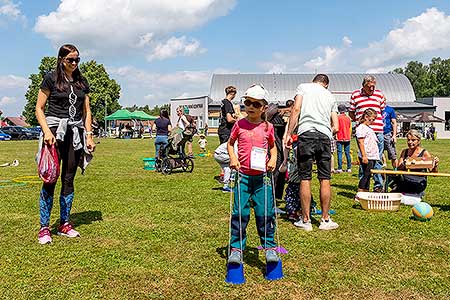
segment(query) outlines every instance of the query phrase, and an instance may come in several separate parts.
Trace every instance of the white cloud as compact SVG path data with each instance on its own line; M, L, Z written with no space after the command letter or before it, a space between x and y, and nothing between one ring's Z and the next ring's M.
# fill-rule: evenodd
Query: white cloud
M351 46L352 42L348 36L344 36L342 40L342 45L340 48L329 46L322 46L317 49L321 54L321 55L307 61L304 65L308 70L315 71L327 72L336 70L336 67L340 66L341 58L347 51Z
M14 3L10 0L0 0L0 16L2 15L12 19L18 19L22 17L23 17L21 10L19 8L19 4Z
M450 16L435 8L431 8L417 16L410 18L403 22L396 21L396 28L390 30L384 38L378 41L369 42L366 47L354 48L352 41L348 36L343 36L341 45L325 45L317 47L312 54L298 53L294 54L275 52L271 61L258 64L267 73L278 72L288 73L299 72L353 72L382 73L391 71L398 67L403 67L408 61L417 60L428 63L432 56L450 56Z
M120 53L134 54L129 50L140 52L155 59L177 55L192 55L203 51L198 41L184 37L178 38L172 35L187 31L197 28L218 17L226 15L235 5L236 0L173 0L169 1L151 0L94 0L62 0L58 8L47 15L39 16L35 25L35 31L43 34L55 45L60 45L68 41L76 44L84 55L88 53L93 56ZM182 44L178 48L174 47L177 42Z
M260 63L259 66L267 73L294 73L319 72L325 72L342 71L342 67L348 68L348 65L344 65L345 57L352 51L352 42L348 36L343 36L342 43L340 46L332 46L328 45L319 47L314 50L312 54L299 53L293 54L277 52L273 53L273 59L272 61Z
M8 74L10 75L0 75L0 109L4 112L3 116L14 116L21 115L23 109L26 101L24 97L30 81L26 78L14 75Z
M398 65L424 54L439 50L450 50L450 17L436 8L430 8L420 15L407 20L398 28L391 30L383 40L370 43L368 47L361 50L364 57L361 65L368 68L377 68L386 65Z
M171 98L175 98L181 95L190 96L202 96L208 94L211 77L213 71L181 71L170 73L165 73L149 72L130 66L116 68L107 68L108 73L115 78L117 82L126 88L122 90L122 94L119 100L122 106L129 106L134 104L141 105L148 105L153 106L157 104L168 103Z
M6 89L27 88L30 83L30 80L26 79L26 78L13 75L0 75L0 91L4 89Z
M319 56L308 61L304 64L305 67L311 70L317 69L319 68L321 69L329 67L336 58L337 57L339 53L338 49L333 47L327 46L323 47L320 47L320 51L324 54L323 56Z
M5 106L16 103L17 101L18 100L12 97L4 96L1 98L0 99L0 107L3 106Z
M156 46L151 54L147 56L148 61L157 60L162 60L178 56L191 56L202 53L206 52L206 49L200 47L200 42L194 39L188 40L184 35L180 38L171 37L164 43L160 43Z

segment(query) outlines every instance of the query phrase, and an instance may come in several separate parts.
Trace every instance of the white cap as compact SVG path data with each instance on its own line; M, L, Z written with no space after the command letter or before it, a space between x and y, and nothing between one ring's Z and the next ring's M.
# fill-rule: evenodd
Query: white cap
M249 97L255 99L260 100L264 100L267 104L266 96L267 98L267 93L265 89L261 86L262 85L256 84L248 88L243 96L245 98Z

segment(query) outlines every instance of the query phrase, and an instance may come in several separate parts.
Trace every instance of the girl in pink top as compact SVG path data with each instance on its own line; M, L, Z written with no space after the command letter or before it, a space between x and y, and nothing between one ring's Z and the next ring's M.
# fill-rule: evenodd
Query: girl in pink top
M266 261L269 263L278 262L279 258L275 250L276 244L274 239L275 225L275 219L274 202L271 181L266 172L272 172L276 165L277 151L275 146L274 127L265 120L265 112L268 106L265 89L259 85L255 85L246 90L244 103L247 116L234 124L228 143L228 150L230 157L230 167L239 171L238 185L233 187L234 201L231 218L231 231L230 250L228 264L242 264L242 253L246 245L246 229L250 216L250 199L252 199L258 232L261 244L265 250ZM237 156L234 150L234 143L237 142Z
M377 144L378 140L375 133L369 126L376 120L377 116L377 112L371 108L367 108L363 113L360 119L360 123L356 129L356 133L357 142L359 150L358 154L360 163L362 170L363 175L359 182L358 191L369 191L370 186L371 170L374 168L375 164L379 159L379 153Z

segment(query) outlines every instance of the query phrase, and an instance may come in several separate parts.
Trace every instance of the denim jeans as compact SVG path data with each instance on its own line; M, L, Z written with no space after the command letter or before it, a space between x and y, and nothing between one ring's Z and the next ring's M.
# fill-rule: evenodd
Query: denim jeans
M168 143L168 136L157 135L155 139L155 157L158 158L159 156L159 151L162 146L166 146Z
M342 170L342 153L343 147L345 153L347 164L347 168L348 170L351 169L351 164L350 145L350 141L337 141L337 148L338 170Z
M378 141L377 146L378 144L379 155L380 155L379 159L375 164L374 169L379 170L383 169L382 168L382 156L384 148L384 136L383 132L379 133L376 133L376 134ZM382 174L374 174L374 188L383 188L383 179L381 175Z
M378 140L377 147L378 145L379 155L380 155L379 160L376 161L374 166L373 169L379 170L383 169L382 168L381 158L383 153L384 147L384 136L383 132L379 133L375 133ZM383 179L381 175L382 174L375 174L373 175L374 181L374 189L376 189L383 188ZM359 177L360 181L363 176L363 171L361 166L360 164L359 173Z

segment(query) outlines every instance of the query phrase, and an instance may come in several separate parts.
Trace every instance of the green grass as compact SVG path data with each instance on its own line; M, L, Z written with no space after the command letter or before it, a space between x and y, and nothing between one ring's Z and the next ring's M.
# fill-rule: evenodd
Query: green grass
M248 250L245 254L245 272L247 283L242 286L230 286L225 283L225 259L228 236L229 196L215 189L220 187L213 178L218 172L218 166L212 157L196 158L194 173L177 173L167 176L143 169L142 158L151 156L154 152L153 140L101 140L97 147L94 160L83 177L79 172L76 178L76 195L71 217L82 237L76 240L54 236L53 245L40 246L37 242L37 232L39 228L39 212L38 197L41 184L31 183L21 187L0 188L0 299L9 299L263 299L448 299L450 295L450 207L448 178L430 178L425 200L433 206L435 217L429 222L412 221L410 207L402 206L399 212L369 212L353 207L352 198L356 190L358 180L355 173L335 175L332 181L332 208L338 212L333 219L340 224L339 229L329 232L319 231L315 222L313 233L299 231L288 221L280 220L279 231L282 245L289 250L289 254L283 256L285 279L271 283L264 279L264 257L256 249L258 242L254 221L250 221ZM37 142L25 141L21 142L0 142L0 163L20 159L20 166L0 168L0 180L12 180L19 176L36 175L36 165L33 160ZM440 171L450 171L450 140L434 142L424 142L424 146L442 159ZM59 203L55 201L51 222L56 225L59 215ZM212 150L217 144L217 137L209 137L209 146ZM317 180L313 180L313 195L318 200Z

